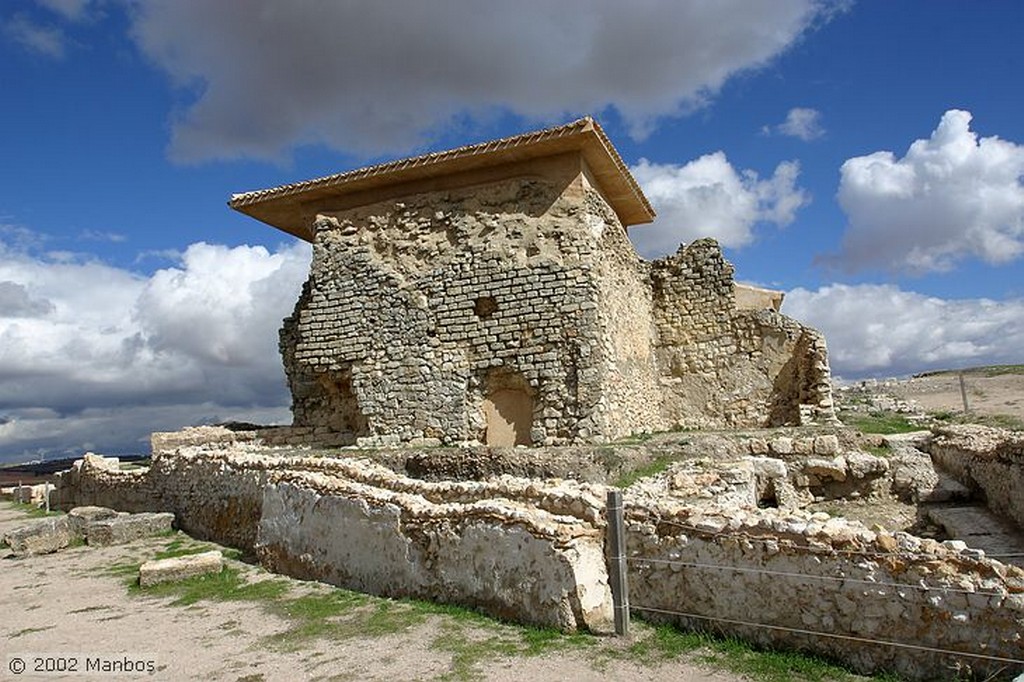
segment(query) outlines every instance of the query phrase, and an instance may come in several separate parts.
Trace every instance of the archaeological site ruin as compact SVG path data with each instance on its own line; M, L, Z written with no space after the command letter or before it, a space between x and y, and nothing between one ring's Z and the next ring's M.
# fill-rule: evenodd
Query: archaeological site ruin
M614 440L631 434L683 427L784 425L832 418L828 365L822 335L778 313L781 296L734 284L732 268L711 239L684 245L675 255L649 263L638 256L626 233L654 220L654 211L599 125L586 117L560 127L235 196L230 206L315 245L311 272L296 308L281 330L281 349L293 398L294 427L313 430L332 443L473 442L491 445L547 445Z
M238 549L268 570L373 594L463 605L502 619L572 631L613 632L623 613L832 659L860 673L892 671L909 680L1010 679L1024 669L1024 432L976 425L912 422L910 434L867 434L838 423L823 336L778 312L782 294L738 285L716 242L700 239L653 263L638 257L626 232L654 219L652 209L600 127L589 117L560 127L235 196L231 207L314 244L310 275L279 335L292 399L293 424L204 426L151 435L151 461L139 468L89 452L49 485L12 493L42 496L71 514L7 536L8 548L26 555L166 525ZM834 395L848 410L873 407L883 396L855 394L838 385ZM213 571L225 560L208 556Z

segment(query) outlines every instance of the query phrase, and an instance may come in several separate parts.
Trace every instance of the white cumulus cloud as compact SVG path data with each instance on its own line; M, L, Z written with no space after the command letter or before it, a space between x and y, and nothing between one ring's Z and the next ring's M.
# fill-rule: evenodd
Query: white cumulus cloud
M652 163L644 159L630 169L658 214L654 224L638 226L630 230L630 236L640 253L650 258L674 252L680 243L711 236L725 246L735 248L746 246L754 241L754 226L762 222L785 226L794 220L796 212L810 201L808 193L796 185L800 165L793 160L780 163L770 178L762 179L752 170L737 171L722 151L700 157L684 165Z
M838 200L849 221L840 254L832 259L851 271L874 266L914 273L951 270L961 260L972 256L990 264L1008 263L1024 255L1024 146L992 136L979 138L970 128L972 117L968 111L948 110L929 138L916 140L901 159L886 150L847 160L842 166Z
M1024 300L995 301L987 299L943 299L903 290L893 285L851 285L835 284L812 291L800 288L788 292L784 300L783 312L822 331L826 336L833 373L846 378L897 376L929 370L992 364L1006 364L1020 361L1020 339L1024 337Z
M308 268L309 246L300 242L272 253L261 247L194 244L185 249L178 264L145 276L94 261L50 258L0 246L0 422L0 459L60 447L72 453L86 447L125 449L153 430L179 427L204 419L240 419L245 415L273 415L287 420L288 395L277 349L277 329L294 304Z
M645 135L660 117L680 115L706 103L733 74L767 64L813 26L847 5L833 0L775 0L769 3L728 0L709 2L590 0L523 0L482 4L468 0L429 2L342 2L258 0L235 1L179 0L172 2L132 3L133 33L137 46L187 94L173 122L172 158L184 161L239 157L281 158L294 146L312 143L368 155L407 150L428 140L433 132L451 124L474 125L507 111L538 121L561 119L568 113L599 112L613 106L626 120L635 136Z

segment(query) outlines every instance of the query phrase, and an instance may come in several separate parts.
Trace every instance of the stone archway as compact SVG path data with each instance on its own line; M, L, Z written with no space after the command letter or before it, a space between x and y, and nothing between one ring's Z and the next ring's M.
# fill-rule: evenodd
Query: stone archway
M484 441L487 446L498 447L511 447L517 445L532 445L531 433L533 422L534 398L529 385L520 373L508 370L495 370L488 374L485 385L486 392L483 403L483 410L486 427Z

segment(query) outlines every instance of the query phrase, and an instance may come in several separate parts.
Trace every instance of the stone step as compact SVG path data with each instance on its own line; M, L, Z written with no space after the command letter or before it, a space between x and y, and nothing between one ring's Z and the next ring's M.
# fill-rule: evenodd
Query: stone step
M969 547L984 551L986 555L1006 563L1024 567L1024 534L1011 523L994 514L983 506L972 505L968 506L948 506L927 508L926 514L932 522L943 527L952 539L964 541Z

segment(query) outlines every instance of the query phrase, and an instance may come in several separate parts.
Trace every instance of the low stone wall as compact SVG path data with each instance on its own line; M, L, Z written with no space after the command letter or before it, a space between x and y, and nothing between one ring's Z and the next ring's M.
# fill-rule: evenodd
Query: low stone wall
M56 474L54 490L51 494L51 507L67 511L80 506L108 507L123 512L170 511L163 499L162 491L155 487L147 469L122 470L118 459L88 453L80 460L75 461L71 469Z
M368 593L473 605L499 617L571 631L578 629L606 630L611 617L610 596L604 565L602 534L593 526L561 520L549 514L496 499L468 504L432 504L420 496L377 489L355 491L348 485L309 473L293 475L292 481L266 487L257 548L261 562L271 570L303 578L315 579Z
M231 448L185 447L155 456L147 471L121 471L93 455L57 478L62 501L65 505L94 504L125 510L174 511L179 527L192 535L255 552L270 569L304 578L314 578L360 591L397 597L412 596L476 607L498 617L571 631L578 629L606 630L611 620L611 603L603 556L603 488L571 482L502 478L485 482L429 482L404 477L367 460L277 456L265 449L237 444Z
M766 646L796 648L840 660L865 673L890 670L912 679L949 679L961 672L978 674L980 679L1009 672L1007 664L946 656L933 651L863 642L874 640L1024 660L1024 570L987 560L956 542L939 543L902 533L874 532L857 523L799 511L696 508L640 498L626 504L631 606L646 618L734 635ZM710 616L714 621L663 612ZM808 630L837 637L809 635Z
M1024 433L976 425L955 425L935 428L929 450L935 463L967 487L982 492L990 510L1007 517L1016 523L1019 527L1024 528Z

